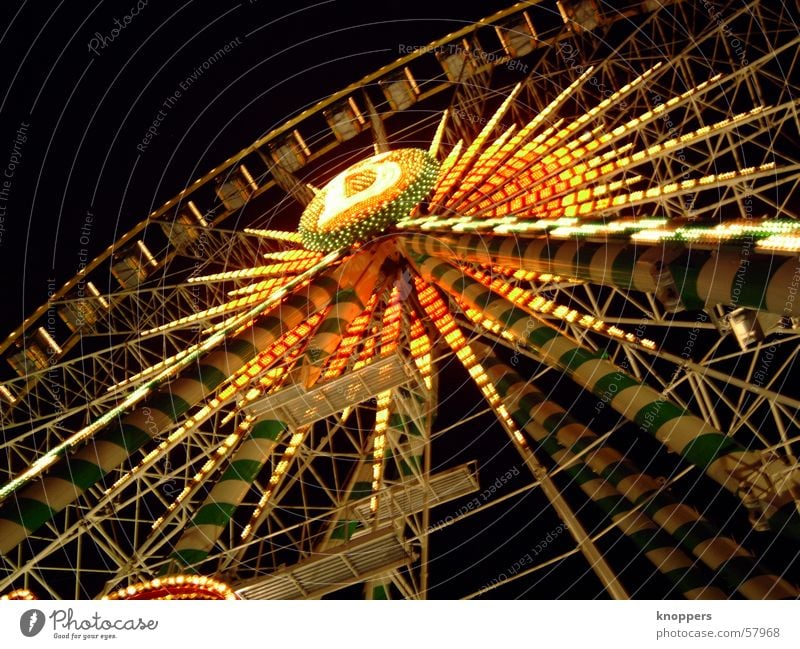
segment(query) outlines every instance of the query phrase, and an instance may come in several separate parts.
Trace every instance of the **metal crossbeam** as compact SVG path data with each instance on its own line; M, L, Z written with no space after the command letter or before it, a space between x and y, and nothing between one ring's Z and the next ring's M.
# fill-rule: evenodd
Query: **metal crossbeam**
M350 543L338 546L330 553L323 553L309 558L295 565L261 578L246 582L236 592L239 598L253 600L314 599L353 584L360 583L409 563L413 558L391 527L370 535L362 537Z
M375 514L378 526L400 517L415 514L423 510L425 506L432 507L454 500L479 489L477 466L473 461L432 476L427 485L417 482L395 485L379 493L378 508ZM370 506L371 497L367 497L354 502L353 509L356 515L366 525L374 521Z
M416 374L400 356L396 355L372 363L341 378L331 381L309 390L294 384L251 404L248 408L248 414L258 418L268 413L275 418L296 427L309 425L377 395L382 392L416 381Z

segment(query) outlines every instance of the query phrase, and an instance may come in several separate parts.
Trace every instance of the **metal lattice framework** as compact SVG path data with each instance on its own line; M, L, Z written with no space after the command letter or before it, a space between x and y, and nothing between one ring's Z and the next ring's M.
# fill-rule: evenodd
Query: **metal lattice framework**
M361 583L367 597L425 598L430 588L430 537L503 502L501 498L432 526L432 509L473 499L482 486L475 463L435 464L436 448L451 431L437 423L437 406L449 389L439 373L458 367L496 421L497 444L513 447L526 471L517 493L539 490L568 530L577 552L610 598L636 596L642 586L603 550L608 542L632 548L666 597L798 597L793 559L768 568L750 548L755 536L798 538L800 395L790 379L798 350L800 123L798 116L798 31L783 3L635 2L622 11L585 1L522 3L416 51L325 100L229 159L145 219L59 290L0 345L10 370L0 387L3 458L0 494L0 592L22 587L46 597L96 597L163 575L197 572L230 584L243 598L318 597ZM304 250L299 235L285 227L311 201L322 179L378 151L421 146L440 162L438 181L426 200L375 239L327 253ZM618 443L620 431L653 440L674 455L675 473L661 480L662 463L643 466ZM514 579L538 580L558 558L530 562ZM745 514L753 530L730 532L730 520ZM488 593L505 581L471 591L466 596ZM230 215L245 229L225 229Z

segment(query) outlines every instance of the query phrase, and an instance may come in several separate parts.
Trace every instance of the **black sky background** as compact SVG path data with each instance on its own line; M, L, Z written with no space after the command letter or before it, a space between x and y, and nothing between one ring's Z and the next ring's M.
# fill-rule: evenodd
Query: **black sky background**
M234 3L150 1L104 48L94 42L97 53L88 50L93 38L109 37L137 0L92 3L74 0L45 6L30 2L3 2L0 13L0 174L15 157L0 240L0 335L5 336L46 300L49 279L59 287L78 270L80 248L87 247L90 259L199 176L310 105L399 57L405 47L425 44L507 6L508 2L411 1L378 3L352 0ZM527 494L513 500L506 515L496 522L494 514L477 516L432 538L433 597L451 597L488 583L560 524L538 494ZM483 418L439 449L436 470L484 456L480 474L490 483L520 463L491 416ZM441 378L449 399L440 413L439 426L449 426L465 414L452 403L481 405L480 395L451 368ZM136 149L168 99L215 51L237 39L239 44L195 80L168 109L144 153ZM571 583L587 571L578 558L556 585L556 592L571 593ZM504 486L505 492L528 482L525 474ZM571 544L564 534L554 551L563 552ZM598 592L592 575L584 595ZM462 504L457 502L439 516L458 512Z
M136 0L89 2L74 0L57 3L3 2L0 83L0 168L11 158L20 126L28 140L19 146L0 246L2 330L9 331L46 299L47 278L56 278L58 287L76 273L82 225L89 210L93 217L89 248L95 254L200 175L311 104L399 57L402 46L422 45L506 6L508 2L367 2L356 0L232 3L150 1L116 36L112 32L136 6ZM194 80L167 111L162 104L218 49L237 40L231 51ZM162 109L164 116L144 154L136 148ZM109 40L94 53L88 47L98 35Z

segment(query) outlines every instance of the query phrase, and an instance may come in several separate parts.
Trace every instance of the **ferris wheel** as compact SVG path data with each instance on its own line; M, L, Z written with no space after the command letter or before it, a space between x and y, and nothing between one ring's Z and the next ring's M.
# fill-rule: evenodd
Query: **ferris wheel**
M521 3L419 48L321 102L215 168L143 220L59 289L0 344L7 374L0 386L3 457L0 480L0 593L15 591L51 598L172 596L311 599L340 594L373 598L439 597L441 555L468 597L507 596L508 588L543 584L559 562L575 560L607 597L797 598L795 558L772 550L800 537L800 391L791 379L800 341L800 186L797 25L783 3L636 2L613 12L590 0ZM497 531L530 539L512 563L487 554L453 567L461 526L486 516L504 521L481 547L505 546ZM508 504L513 497L540 496L556 527ZM491 462L494 446L516 458L501 472Z

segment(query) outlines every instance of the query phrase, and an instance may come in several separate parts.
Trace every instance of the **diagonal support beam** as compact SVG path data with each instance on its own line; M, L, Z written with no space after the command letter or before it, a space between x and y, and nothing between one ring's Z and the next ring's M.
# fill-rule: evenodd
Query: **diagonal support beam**
M789 466L781 459L745 448L735 440L715 430L706 422L684 410L663 394L637 380L600 354L589 352L551 326L538 320L536 316L472 279L446 261L414 253L406 248L410 258L423 278L433 281L455 298L494 322L500 323L519 342L533 348L544 363L563 372L635 425L650 434L727 489L741 498L745 506L774 531L800 538L800 516L797 510L797 492L800 487L800 471Z
M388 247L378 247L375 252L352 260L346 265L318 275L330 259L308 272L317 275L307 287L276 306L270 300L244 315L254 323L233 335L227 330L210 338L208 355L193 355L178 364L177 369L194 364L194 372L188 369L176 380L157 391L125 417L116 413L102 417L85 437L92 437L92 443L59 460L59 454L49 454L50 462L37 468L39 474L50 468L48 474L19 491L14 487L8 490L9 496L0 509L0 553L6 554L68 506L80 498L87 490L125 462L127 458L173 425L191 408L203 400L231 374L279 338L286 329L297 326L312 314L328 305L338 290L362 283L375 283L382 263L389 251ZM287 293L283 289L275 295L276 301ZM149 384L141 392L145 396L151 390Z
M678 243L665 249L662 245L632 245L621 242L591 243L575 239L559 240L543 236L532 239L520 239L516 237L467 235L430 236L416 234L403 237L403 246L412 253L450 258L456 256L470 262L560 275L626 291L632 290L657 294L667 288L665 282L669 274L682 303L687 309L698 309L719 304L755 309L790 317L800 316L800 300L794 300L800 281L800 262L794 257L775 256L748 249L745 257L741 249L721 248L717 251L691 250ZM679 254L667 259L666 254L673 250Z
M726 586L750 599L796 598L800 592L781 577L762 568L752 554L701 516L691 507L674 499L651 476L641 472L633 463L607 444L593 448L599 441L598 436L500 361L485 344L471 342L514 421L544 450L617 525L669 581L687 598L728 598L727 594L711 584L711 575L698 568L694 559L677 547L676 540L715 573L719 574ZM644 509L634 516L635 507Z
M432 286L416 277L419 301L436 328L473 379L487 400L496 411L499 420L521 454L526 465L540 485L543 492L567 528L595 574L613 599L629 599L629 595L604 557L588 534L559 489L555 485L545 469L524 442L524 438L507 412L477 359L442 298Z
M364 582L410 563L412 557L391 527L337 547L329 552L318 553L293 566L241 584L236 592L243 599L315 599L350 585Z

